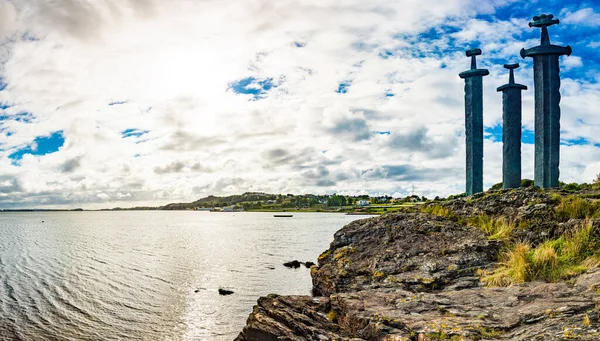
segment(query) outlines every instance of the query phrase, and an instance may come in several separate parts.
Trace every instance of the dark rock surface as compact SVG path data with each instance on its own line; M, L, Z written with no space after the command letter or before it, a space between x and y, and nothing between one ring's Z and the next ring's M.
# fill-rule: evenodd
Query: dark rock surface
M465 220L483 214L496 218L500 217L517 225L521 224L527 228L515 230L515 239L528 242L535 246L546 239L555 237L560 233L559 222L553 217L553 206L552 191L545 192L533 187L503 190L492 192L480 193L471 197L454 200L440 204L441 206L450 210Z
M219 294L225 296L234 294L234 291L226 289L219 288L218 290Z
M331 248L319 257L319 267L312 271L313 281L313 290L315 295L329 295L340 292L346 292L389 287L415 291L423 291L440 290L448 286L457 285L464 287L477 286L479 281L474 276L477 270L487 268L495 263L500 243L488 240L484 233L442 218L427 214L409 213L381 217L353 222L336 233Z
M285 267L292 268L299 268L301 265L300 261L294 260L293 261L287 262L283 264Z
M260 299L237 341L292 340L505 340L600 340L599 315L595 305L600 304L600 296L591 287L600 285L600 272L594 272L575 285L565 284L533 283L505 288L478 288L430 293L416 293L399 289L379 289L340 294L327 297L312 298L304 296L271 296Z
M371 340L386 341L399 340L418 341L441 340L600 340L600 270L594 270L565 282L555 283L535 282L503 288L483 287L477 274L479 269L490 269L496 265L502 242L489 240L480 230L457 222L482 213L492 216L531 222L520 232L537 234L543 232L542 226L552 226L552 234L571 229L574 221L559 223L552 219L552 201L549 196L534 189L520 189L483 194L440 204L454 209L461 219L447 219L415 211L352 222L336 233L329 249L320 256L318 265L311 268L315 297L270 295L259 299L237 341Z

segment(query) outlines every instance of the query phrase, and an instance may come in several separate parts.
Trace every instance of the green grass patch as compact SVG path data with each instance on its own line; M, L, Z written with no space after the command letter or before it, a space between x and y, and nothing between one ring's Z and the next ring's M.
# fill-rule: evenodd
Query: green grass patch
M558 221L566 221L570 219L600 218L600 203L591 201L578 196L567 196L561 198L555 209L555 216Z
M507 286L537 280L541 280L549 282L554 282L568 278L593 268L600 266L600 235L591 220L586 220L576 231L553 240L547 241L534 248L527 244L518 243L510 247L501 255L500 264L493 272L481 272L483 282L490 286Z
M422 212L432 214L441 217L443 217L456 222L460 224L464 224L467 222L461 216L450 210L450 209L437 204L433 204L435 205L430 205L426 206L421 209Z
M477 216L469 219L468 224L470 226L474 226L479 227L482 231L488 235L490 240L506 240L506 241L510 239L515 229L516 224L510 222L503 218L493 218L485 214L481 214Z

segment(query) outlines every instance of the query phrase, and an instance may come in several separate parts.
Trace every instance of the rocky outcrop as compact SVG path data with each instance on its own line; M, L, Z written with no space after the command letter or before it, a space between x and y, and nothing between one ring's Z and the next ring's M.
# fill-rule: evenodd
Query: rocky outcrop
M553 208L555 203L551 195L557 192L552 190L548 192L532 187L514 190L512 189L481 193L468 197L441 203L439 205L451 211L457 216L466 220L479 215L485 215L496 218L501 218L509 222L525 227L516 231L515 238L536 245L548 238L552 238L560 234L559 223L554 217Z
M462 221L483 213L490 216L535 223L520 228L521 237L528 238L528 232L538 237L538 223L552 225L555 232L569 229L574 222L560 223L552 219L552 199L546 194L533 189L520 189L485 194L438 204L452 209L461 219L449 219L414 211L352 222L336 233L329 249L320 256L318 265L311 268L314 296L271 296L260 298L237 341L372 340L408 340L412 341L455 340L600 340L600 294L600 270L592 271L559 283L534 282L502 288L485 287L480 282L478 271L492 269L503 246L502 242L489 240L479 229L465 226Z
M599 314L596 307L600 302L600 297L594 289L600 282L600 272L593 272L574 285L563 283L533 283L505 288L473 288L462 290L418 293L397 289L376 289L316 298L272 296L260 299L238 341L289 340L505 340L600 340Z
M479 281L475 274L480 269L488 268L495 263L500 246L499 242L489 241L483 232L466 227L445 219L427 214L409 213L379 217L373 219L356 221L343 228L335 234L330 249L319 257L319 267L312 270L314 294L327 296L335 293L382 288L400 288L417 292L424 292L452 287L466 288L477 286Z

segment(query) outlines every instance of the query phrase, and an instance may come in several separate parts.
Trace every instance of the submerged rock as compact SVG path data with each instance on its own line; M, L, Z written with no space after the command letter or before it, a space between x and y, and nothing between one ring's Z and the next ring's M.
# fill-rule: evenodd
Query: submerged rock
M219 288L218 290L219 294L225 296L234 294L234 291L226 289Z
M287 262L283 264L285 267L292 268L299 268L301 265L300 261L294 260L293 261Z

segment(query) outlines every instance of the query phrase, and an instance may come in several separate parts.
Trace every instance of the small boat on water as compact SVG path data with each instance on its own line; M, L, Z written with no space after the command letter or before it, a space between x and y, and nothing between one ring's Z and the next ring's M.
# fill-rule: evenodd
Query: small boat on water
M293 217L293 215L289 214L275 214L274 217L282 218L287 217Z

